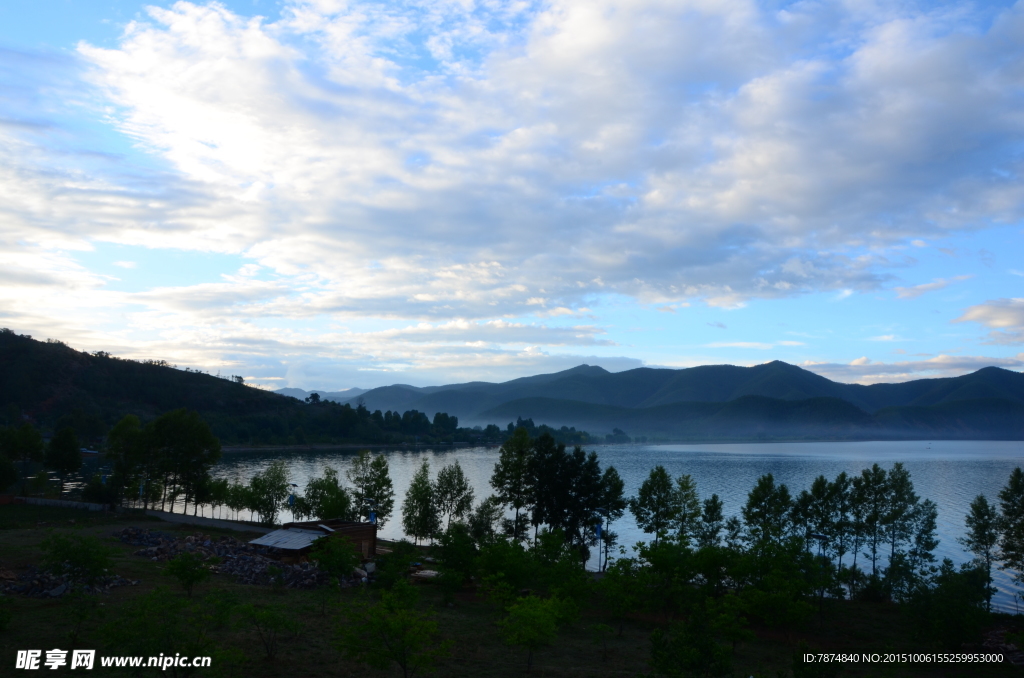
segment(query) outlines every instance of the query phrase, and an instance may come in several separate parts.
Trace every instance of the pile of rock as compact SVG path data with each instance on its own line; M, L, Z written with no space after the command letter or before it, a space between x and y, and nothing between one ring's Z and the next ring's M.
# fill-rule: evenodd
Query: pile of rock
M217 558L210 566L211 571L234 576L240 582L245 584L270 586L276 584L289 588L314 588L328 584L331 578L310 562L290 564L283 563L271 557L267 547L256 547L229 536L213 537L199 532L185 537L177 537L171 534L132 527L128 527L114 534L124 543L144 547L133 554L156 561L170 560L182 553L194 553L207 560ZM343 581L342 586L350 586L351 582Z
M39 598L58 597L77 591L89 594L97 594L108 593L111 588L121 586L138 585L140 580L129 580L119 575L112 574L98 578L92 585L81 582L75 582L67 575L59 575L33 567L16 576L5 576L0 579L0 591L6 594L15 594Z

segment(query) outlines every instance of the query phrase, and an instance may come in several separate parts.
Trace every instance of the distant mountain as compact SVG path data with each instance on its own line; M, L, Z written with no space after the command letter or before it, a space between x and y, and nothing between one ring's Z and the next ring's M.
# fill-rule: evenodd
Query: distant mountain
M953 378L927 379L894 384L859 385L838 383L804 369L778 361L752 367L720 365L678 369L639 368L613 374L597 366L583 365L561 372L518 379L502 383L476 382L425 388L399 385L371 389L358 397L369 409L443 411L459 416L464 423L492 423L496 418L530 416L526 411L516 413L510 404L538 399L576 403L574 411L595 413L587 421L598 422L597 412L611 412L600 407L581 408L586 405L646 411L663 406L685 403L724 403L751 396L787 401L829 398L844 401L870 415L891 407L928 407L970 400L1003 400L1024 405L1024 375L992 366L971 374ZM542 417L549 424L578 425L581 419L561 419L547 414ZM610 430L615 424L598 427L594 430Z
M328 400L341 403L345 402L367 392L367 389L356 388L355 387L340 391L331 392L317 390L307 391L296 388L285 388L274 390L274 393L291 397L304 401L310 394L317 393L322 400Z
M618 427L631 435L680 440L813 439L1024 439L1024 374L992 367L959 377L865 386L837 383L803 369L778 361L752 367L717 365L674 370L646 368L611 373L599 367L583 365L557 373L537 375L501 383L475 382L426 387L399 384L367 390L317 391L326 402L314 407L303 402L310 392L291 388L272 393L204 373L177 369L162 362L141 362L76 351L59 342L41 342L0 328L0 424L18 421L23 414L49 429L71 424L86 440L97 438L126 413L147 420L180 406L199 411L223 441L274 444L352 441L397 442L428 434L436 412L457 416L461 426L497 424L503 429L520 417L557 428L568 425L600 436ZM423 431L393 427L374 411L420 411ZM347 407L328 400L345 400Z

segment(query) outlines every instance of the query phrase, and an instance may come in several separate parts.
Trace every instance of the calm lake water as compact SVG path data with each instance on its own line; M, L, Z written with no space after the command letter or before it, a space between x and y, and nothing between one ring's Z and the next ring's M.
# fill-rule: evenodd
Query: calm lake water
M902 462L911 474L916 493L937 503L939 512L937 559L948 557L958 563L971 559L955 541L964 534L964 518L974 497L983 493L993 503L1014 467L1024 465L1024 443L983 441L883 442L673 445L595 445L602 467L615 466L625 482L627 495L635 494L652 467L661 463L672 475L691 474L703 499L716 492L724 503L725 515L737 515L758 476L772 472L777 482L787 484L794 495L809 487L814 478L822 474L831 480L843 470L854 476L875 462L888 469L895 462ZM381 530L383 538L401 538L401 504L412 477L424 459L429 461L433 477L442 466L458 461L474 486L477 501L492 493L488 482L498 455L497 447L443 447L384 451L388 458L396 496L395 513ZM270 451L226 454L212 475L244 483L275 460L285 459L290 481L299 485L300 493L309 479L321 475L326 465L336 468L342 476L356 454L351 451L320 451L314 452ZM639 530L628 512L612 527L626 547L650 537ZM1001 571L993 574L1000 589L996 602L1002 608L1012 610L1015 605L1010 578Z

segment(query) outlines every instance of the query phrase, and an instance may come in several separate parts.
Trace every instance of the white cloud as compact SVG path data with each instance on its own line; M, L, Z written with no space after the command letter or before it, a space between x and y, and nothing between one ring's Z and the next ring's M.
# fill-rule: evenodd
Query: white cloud
M988 343L997 344L1011 344L1024 343L1024 298L1002 298L969 307L960 317L956 318L953 322L976 322L992 330L988 336Z
M916 298L927 292L940 290L946 288L951 282L955 282L970 279L972 275L961 275L946 279L937 279L930 283L921 284L911 287L896 287L897 297L903 299L911 299Z
M869 360L866 356L856 359L847 364L820 362L803 362L801 366L820 375L839 382L868 384L875 383L908 381L914 379L961 376L989 366L994 366L1017 371L1024 369L1024 352L1013 357L995 358L980 356L962 356L940 355L925 360L893 362L889 363Z
M64 81L34 85L45 106L23 97L0 128L0 313L8 325L54 328L70 340L123 346L133 351L181 349L182 358L230 361L239 336L257 337L250 354L298 345L362 364L418 365L431 342L483 343L480 362L510 360L497 344L523 342L541 346L595 345L603 342L601 322L569 328L508 319L583 316L597 295L614 294L668 311L696 302L736 310L753 301L829 290L838 299L892 284L895 247L922 246L951 232L1021 219L1020 148L1024 12L1020 5L1001 11L799 3L783 10L753 2L564 0L550 3L374 3L356 2L288 2L276 23L240 17L219 4L153 8L111 49L82 44ZM105 289L106 279L74 263L67 253L96 241L236 254L252 261L218 282L125 293ZM48 116L62 105L66 116L104 120L130 138L151 164L60 147ZM358 318L388 319L391 329L354 329L339 346L332 331L267 327L272 321L346 323ZM895 290L907 300L965 278L960 276ZM722 346L762 350L787 343L733 342ZM18 72L46 69L22 54ZM986 323L984 312L968 310L962 319ZM996 330L1011 339L1019 324Z

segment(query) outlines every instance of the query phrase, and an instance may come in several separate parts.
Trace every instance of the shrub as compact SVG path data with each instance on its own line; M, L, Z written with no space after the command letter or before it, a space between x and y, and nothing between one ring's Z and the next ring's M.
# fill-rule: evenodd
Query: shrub
M209 579L211 573L203 558L193 553L182 553L168 563L167 572L176 579L186 592L187 596L191 598L195 586Z
M98 579L106 574L111 566L111 557L112 549L93 536L66 535L61 533L52 532L41 544L41 548L44 552L43 566L57 574L68 575L72 581L80 581L91 585Z

